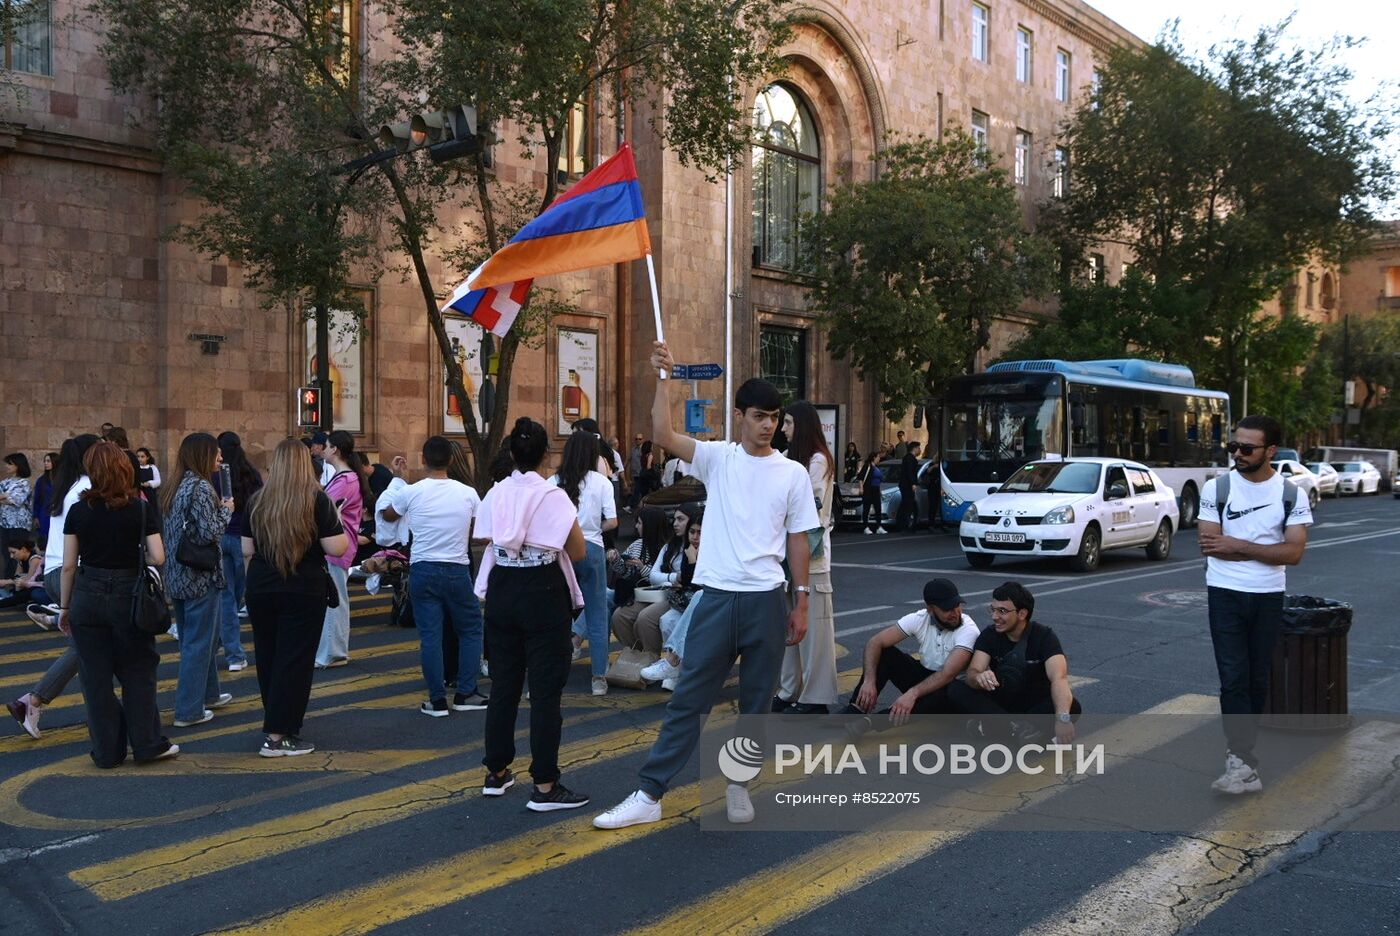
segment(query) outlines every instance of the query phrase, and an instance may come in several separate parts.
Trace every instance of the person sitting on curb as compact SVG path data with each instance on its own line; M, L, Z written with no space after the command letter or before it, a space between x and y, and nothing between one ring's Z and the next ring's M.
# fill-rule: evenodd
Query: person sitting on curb
M1069 682L1067 661L1058 638L1050 627L1032 621L1035 599L1023 584L1007 581L993 590L990 608L992 626L978 635L964 680L951 683L948 696L956 712L978 716L1034 715L1043 716L1054 715L1054 733L1057 743L1070 744L1075 738L1074 717L1081 713L1080 703L1074 698ZM1023 739L1042 729L1033 723L1011 724ZM986 734L986 726L976 719L974 733Z
M885 712L894 725L904 724L911 714L948 714L954 711L949 696L950 687L959 680L971 660L979 631L973 619L963 612L964 601L953 582L944 578L929 580L923 588L925 609L901 617L897 623L878 632L867 642L864 653L863 672L845 713L870 715L886 683L893 683L902 693ZM919 644L920 660L916 659L896 646L910 636ZM862 727L868 730L870 723L868 718Z

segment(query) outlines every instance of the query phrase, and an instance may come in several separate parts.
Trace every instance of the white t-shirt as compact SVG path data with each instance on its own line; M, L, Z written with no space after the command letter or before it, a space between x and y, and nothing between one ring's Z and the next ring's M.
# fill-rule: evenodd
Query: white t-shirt
M328 459L324 459L322 468L319 480L322 488L324 489L336 475L337 470L333 464Z
M1215 478L1206 482L1201 492L1199 520L1221 524L1224 535L1263 545L1275 545L1284 542L1284 477L1277 472L1267 481L1260 483L1251 482L1236 472L1230 480L1229 501L1222 511L1217 503ZM1206 585L1250 593L1284 592L1286 583L1285 567L1252 560L1232 561L1207 556ZM1311 524L1313 520L1306 492L1299 489L1292 513L1287 518L1286 525Z
M603 547L602 525L605 520L617 520L616 502L611 483L605 476L596 471L589 471L579 489L578 521L585 540ZM562 486L556 474L549 479L551 483Z
M410 563L425 561L470 564L469 532L473 519L480 514L481 500L473 488L451 479L426 478L392 492L389 507L406 519L412 536Z
M785 585L781 564L786 555L786 535L814 530L820 526L807 472L796 462L775 451L765 457L749 456L739 443L697 442L691 473L706 485L705 529L693 583L717 589L746 592L768 591Z
M919 643L922 666L935 672L942 669L951 653L959 647L972 652L979 633L978 626L965 612L958 627L950 632L941 628L926 609L907 614L896 622L900 629Z
M81 494L91 488L91 478L84 474L77 480L64 497L60 515L51 519L50 532L44 554L44 566L46 579L51 587L46 589L55 603L59 600L58 578L62 567L65 551L63 528L68 512L78 501Z
M828 464L824 455L819 452L813 454L808 469L810 487L815 501L820 501L822 506L818 512L820 523L824 530L822 555L810 559L809 571L813 573L824 573L830 571L831 554L831 542L830 535L835 475L827 476Z
M678 457L669 459L664 466L662 480L662 486L669 487L691 472L691 465Z

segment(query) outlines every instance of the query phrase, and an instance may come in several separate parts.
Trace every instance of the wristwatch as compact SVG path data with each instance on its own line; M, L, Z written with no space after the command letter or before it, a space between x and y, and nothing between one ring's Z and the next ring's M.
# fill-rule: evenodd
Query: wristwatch
M802 593L810 595L812 591L811 587L806 585L794 586L794 592L798 593Z
M1072 722L1072 715L1069 713L1063 713L1056 716L1058 722L1068 724Z

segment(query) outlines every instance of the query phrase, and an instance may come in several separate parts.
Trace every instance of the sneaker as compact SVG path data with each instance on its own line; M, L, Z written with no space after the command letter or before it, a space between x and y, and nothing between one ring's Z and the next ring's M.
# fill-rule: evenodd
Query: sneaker
M236 661L228 663L228 672L239 672L245 670L248 665L246 661Z
M35 739L40 739L39 721L42 711L41 707L29 704L22 698L7 703L7 708L12 716L25 732Z
M1255 769L1246 764L1242 759L1232 754L1227 754L1225 773L1212 783L1212 789L1218 792L1235 795L1262 791L1262 783Z
M647 681L655 682L678 677L680 672L679 668L671 664L666 658L662 657L654 663L640 670L640 676Z
M203 710L202 715L192 720L186 720L176 719L172 723L174 727L188 727L205 723L213 719L214 715L213 711L207 708Z
M780 714L786 711L791 703L787 700L783 699L779 696L775 695L770 705L770 712L774 714Z
M325 669L342 667L347 666L349 661L348 657L337 657L332 659L328 662L323 664L319 662L315 663L315 668L320 669Z
M232 702L234 697L231 693L221 693L217 700L213 701L208 701L204 704L210 709L217 709L226 706Z
M650 823L660 821L662 814L660 801L651 799L641 791L635 791L621 802L593 819L593 825L600 829L619 829L635 825Z
M482 789L482 794L486 796L501 796L516 782L511 771L507 768L498 773L488 773Z
M260 756L267 757L298 756L312 753L315 749L315 745L294 735L285 735L278 740L274 741L270 737L266 737L259 751Z
M1010 724L1010 731L1012 739L1023 744L1037 743L1046 737L1044 731L1032 722L1013 719Z
M532 811L543 812L577 808L587 805L590 801L588 796L570 790L557 780L549 792L543 792L536 786L526 807Z
M783 710L783 714L805 715L816 714L829 714L829 708L826 704L804 703L797 702L789 704Z
M678 678L669 678L661 680L661 688L665 691L674 692L678 683Z
M444 698L424 702L420 704L420 712L431 717L447 717L450 713L447 700Z
M151 760L151 762L173 758L179 756L180 749L178 744L170 744L168 748Z
M170 636L178 641L179 637L178 626L177 624L172 623L166 633Z
M727 818L730 823L741 824L752 822L754 818L753 806L747 790L743 785L729 783L726 788L726 806Z
M50 610L54 607L36 604L31 604L26 607L26 615L29 619L43 630L48 631L56 627L58 614L57 610Z
M875 531L868 527L863 530L864 534L868 536L873 535Z
M591 691L593 696L606 696L608 693L608 683L605 677L592 677L591 684Z
M244 606L239 608L237 612L237 617L241 619L245 619L249 616L247 608L245 604Z
M873 729L873 720L867 715L861 714L860 717L854 718L845 726L844 731L847 738L851 743L857 741Z
M877 527L876 533L880 535L887 535L889 531L882 527Z
M482 678L489 678L489 665L488 661L484 659L480 661L479 673Z
M577 661L582 659L584 651L582 645L576 645L572 648L571 655L571 661Z
M469 694L455 693L450 708L454 711L482 711L488 707L488 698L476 690Z

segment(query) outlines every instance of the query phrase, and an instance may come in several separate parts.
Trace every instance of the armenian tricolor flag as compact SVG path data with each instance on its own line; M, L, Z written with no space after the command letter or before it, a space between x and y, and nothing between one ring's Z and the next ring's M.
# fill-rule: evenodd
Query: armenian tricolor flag
M535 277L640 259L652 252L631 145L625 143L620 151L579 180L470 275L455 291L443 309L463 313L493 333L504 337L517 315Z

